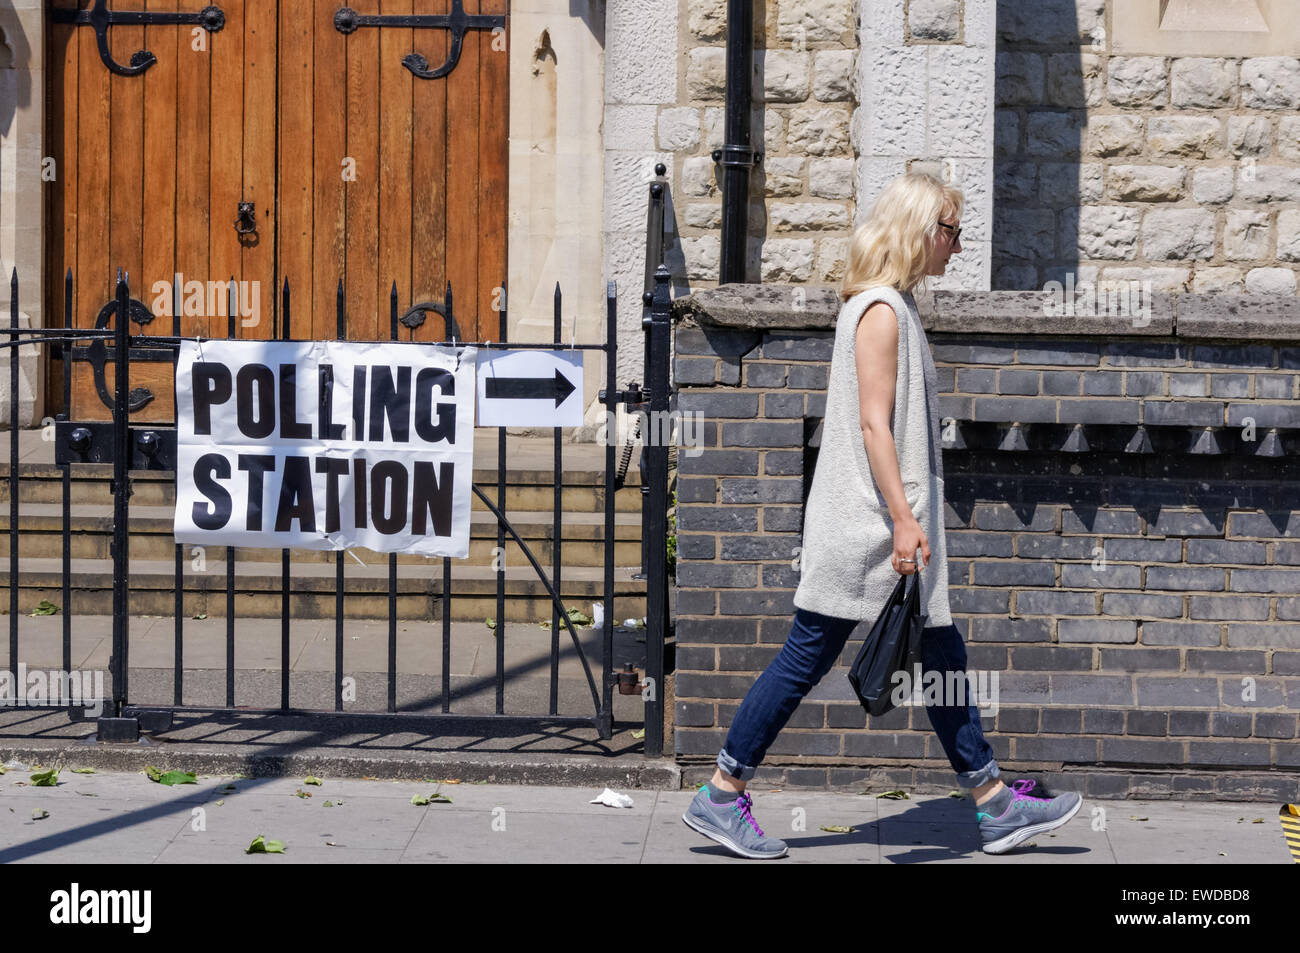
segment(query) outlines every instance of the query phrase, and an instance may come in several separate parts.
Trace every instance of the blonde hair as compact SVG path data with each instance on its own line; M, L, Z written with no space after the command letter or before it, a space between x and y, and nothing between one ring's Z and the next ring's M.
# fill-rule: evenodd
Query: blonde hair
M909 172L893 179L877 198L865 223L856 230L851 240L847 266L839 291L842 300L847 300L869 287L885 285L904 291L910 291L926 277L927 260L926 239L937 231L939 219L947 214L960 217L965 199L958 189L946 185L933 175L921 172Z

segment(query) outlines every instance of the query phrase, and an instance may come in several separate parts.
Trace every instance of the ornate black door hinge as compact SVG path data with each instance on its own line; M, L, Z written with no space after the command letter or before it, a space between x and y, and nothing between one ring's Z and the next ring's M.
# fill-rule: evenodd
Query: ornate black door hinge
M408 53L402 60L403 65L416 76L423 79L435 79L449 74L459 61L465 29L492 29L505 27L505 15L465 14L461 0L452 0L452 11L446 15L363 15L348 7L341 8L335 13L334 24L337 31L346 35L352 33L359 27L432 28L450 29L452 36L447 60L436 69L429 70L427 58L416 52Z
M75 346L71 348L72 361L83 361L91 364L96 391L104 406L110 410L114 410L114 401L106 380L106 367L109 362L108 344L102 339L96 339L87 347ZM141 347L129 347L128 357L133 365L143 361L167 362L174 363L174 352L164 348ZM154 315L144 303L133 298L128 309L130 321L142 328L154 320ZM128 394L128 411L135 412L154 400L155 396L148 387L135 387ZM101 309L94 324L95 329L106 329L115 318L118 303L112 299Z
M116 25L174 25L191 24L200 26L211 34L219 31L225 26L225 14L218 6L211 5L196 13L170 13L135 11L110 11L106 0L96 0L90 10L53 9L54 23L94 26L101 61L114 73L125 76L139 75L157 62L156 58L150 51L142 49L132 54L129 66L124 66L114 61L109 47L108 32L110 27Z
M419 328L425 323L428 313L436 313L444 318L444 340L464 340L453 314L449 299L442 303L431 301L416 303L399 318L399 322L404 326L412 330Z

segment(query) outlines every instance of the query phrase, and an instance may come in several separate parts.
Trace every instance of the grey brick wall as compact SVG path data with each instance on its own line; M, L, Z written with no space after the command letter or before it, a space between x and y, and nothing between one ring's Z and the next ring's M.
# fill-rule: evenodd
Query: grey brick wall
M999 675L999 705L982 722L1004 770L1100 796L1248 799L1300 796L1300 319L1239 311L1232 337L1197 320L1207 310L1202 296L1168 296L1151 328L1092 327L1069 336L1025 333L1026 296L994 292L937 294L923 315L944 392L945 525L949 550L951 610L967 643L970 671ZM789 328L770 312L723 312L729 327L711 327L706 292L678 302L675 359L713 367L712 376L677 377L679 409L703 413L711 439L698 455L678 450L677 650L675 752L691 781L706 777L742 698L785 640L793 613L804 500L814 467L837 302ZM769 753L759 776L763 781L836 787L884 784L951 791L953 774L921 707L869 720L852 695L844 670L861 643L851 639L837 666L804 700Z

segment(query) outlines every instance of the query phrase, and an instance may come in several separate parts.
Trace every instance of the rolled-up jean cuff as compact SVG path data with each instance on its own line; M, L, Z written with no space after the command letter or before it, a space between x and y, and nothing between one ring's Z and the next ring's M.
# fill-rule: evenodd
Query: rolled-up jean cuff
M742 765L729 755L724 748L720 752L717 760L717 764L722 773L737 780L747 782L752 779L756 772L756 766L748 766Z
M1000 770L995 760L990 760L986 765L978 770L958 773L957 779L960 786L968 789L972 789L988 783L999 776Z

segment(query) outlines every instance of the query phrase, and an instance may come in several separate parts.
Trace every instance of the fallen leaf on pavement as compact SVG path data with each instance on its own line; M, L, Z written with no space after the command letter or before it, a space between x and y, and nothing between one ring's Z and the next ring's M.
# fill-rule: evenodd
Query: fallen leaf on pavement
M285 846L282 842L275 840L266 840L263 834L259 834L253 840L248 848L246 848L245 853L283 853L285 850Z
M151 765L147 765L144 772L152 781L169 786L185 783L198 783L195 774L178 770L172 770L165 772Z

